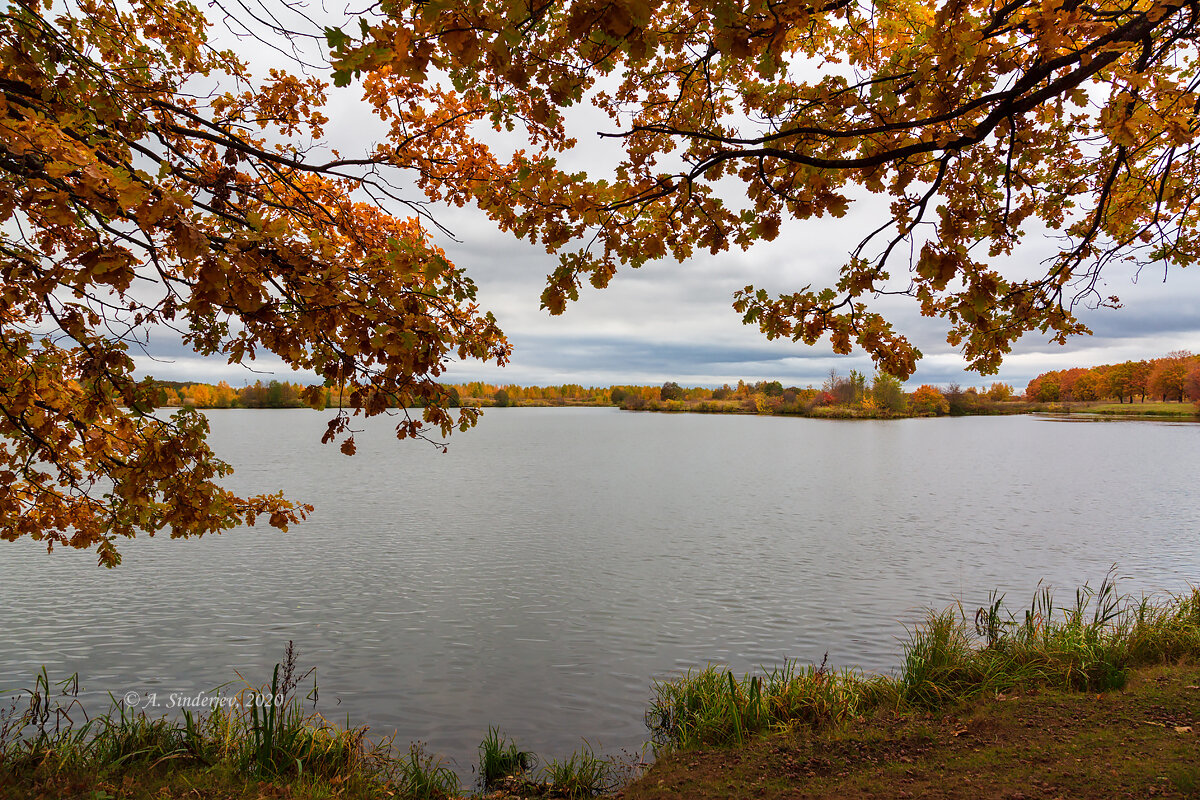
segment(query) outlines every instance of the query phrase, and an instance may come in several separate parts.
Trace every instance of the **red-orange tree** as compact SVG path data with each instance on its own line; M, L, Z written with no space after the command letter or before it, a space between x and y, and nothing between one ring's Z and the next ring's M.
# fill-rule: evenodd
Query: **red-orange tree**
M475 411L451 412L437 377L451 356L505 361L507 345L491 316L476 309L473 284L433 244L417 220L394 217L369 199L388 195L376 159L306 156L307 142L322 137L324 85L275 71L257 83L234 54L213 49L205 40L206 19L188 3L142 0L123 5L82 0L38 3L15 0L0 17L0 539L32 538L97 551L100 564L117 564L119 537L164 531L175 537L215 532L262 517L283 529L310 510L277 494L240 498L218 484L229 468L206 447L206 421L195 413L156 415L157 391L134 377L130 351L155 326L174 326L197 352L244 363L265 349L344 388L351 407L331 421L327 439L341 438L343 452L353 452L347 413L378 414L390 404L424 406L421 415L400 417L398 437L441 435L473 423Z
M943 415L949 413L949 402L937 387L929 385L922 385L911 395L909 407L919 413L938 415Z
M604 287L620 267L772 240L786 220L843 215L853 199L871 191L891 198L890 212L851 252L829 284L776 297L750 286L736 294L735 308L766 333L812 343L827 335L838 353L859 345L894 375L911 375L920 353L869 304L880 293L910 294L925 314L946 319L949 339L980 372L993 372L1016 338L1035 329L1060 342L1086 329L1074 312L1078 303L1117 304L1098 289L1101 271L1115 259L1190 265L1200 248L1196 220L1199 4L1193 0L875 0L382 0L357 29L327 31L341 82L360 76L380 114L403 136L405 120L431 107L462 135L428 141L431 168L422 175L430 196L477 204L506 229L563 254L541 299L556 314L586 281ZM567 174L554 159L578 145L568 105L589 104L607 114L624 156L592 174ZM1040 239L1049 229L1059 244L1039 271L1006 267L1005 257L1029 235ZM492 153L468 126L473 120L524 133L530 145L511 158Z
M1155 360L1148 377L1147 386L1150 393L1161 396L1162 400L1183 400L1187 393L1186 384L1187 375L1197 364L1196 358L1188 351L1174 351L1163 357Z

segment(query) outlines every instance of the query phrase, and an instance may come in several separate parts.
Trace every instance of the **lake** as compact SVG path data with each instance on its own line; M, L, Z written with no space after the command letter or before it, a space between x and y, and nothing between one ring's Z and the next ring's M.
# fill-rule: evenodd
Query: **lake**
M1096 586L1116 563L1126 592L1179 591L1200 580L1200 507L1193 487L1200 470L1200 425L1012 416L843 422L777 417L641 414L608 409L490 409L475 431L453 435L447 455L421 442L395 442L388 419L361 423L353 459L318 443L331 412L250 410L210 411L213 448L238 469L230 485L247 492L279 489L318 507L309 521L285 534L263 526L192 541L143 539L123 544L124 564L111 572L95 567L92 553L46 550L32 542L0 543L0 689L28 687L43 664L53 679L78 672L89 704L106 704L108 693L197 694L241 675L255 684L266 682L289 640L296 641L302 666L317 666L321 711L331 719L426 743L469 778L478 744L492 724L544 756L562 756L586 741L603 753L637 748L647 739L642 719L652 680L715 661L741 671L791 658L886 672L898 667L906 627L960 598L969 612L998 588L1020 609L1044 578L1067 603L1084 581Z

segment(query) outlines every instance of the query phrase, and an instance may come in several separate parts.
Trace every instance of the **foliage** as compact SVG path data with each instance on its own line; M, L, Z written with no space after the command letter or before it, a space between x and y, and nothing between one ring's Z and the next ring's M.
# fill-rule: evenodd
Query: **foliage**
M1183 349L1156 359L1083 368L1073 368L1043 373L1030 381L1025 392L1027 399L1043 402L1094 401L1112 397L1123 403L1127 397L1132 404L1134 396L1140 396L1143 403L1147 393L1159 394L1164 401L1171 399L1178 401L1184 397L1200 398L1187 387L1187 374L1200 364L1200 358Z
M991 400L997 402L1007 401L1013 398L1014 394L1014 389L1011 385L999 382L993 382L987 391L987 397Z
M620 267L774 240L785 220L843 215L863 189L890 197L889 214L858 244L831 285L775 296L751 286L736 293L735 308L767 335L812 343L827 335L839 354L859 344L887 371L907 378L921 354L867 303L879 293L911 295L926 315L943 317L973 368L992 372L1019 336L1036 329L1058 342L1087 330L1072 311L1077 303L1118 304L1098 291L1101 272L1115 260L1189 265L1200 246L1191 196L1197 177L1195 6L1185 0L1152 4L1113 0L1091 5L1071 2L847 2L570 2L516 5L486 0L393 0L362 22L362 31L327 30L339 83L360 77L380 117L400 131L414 109L434 106L455 135L437 142L424 181L430 196L477 204L502 227L563 255L542 296L543 306L559 314L585 281L605 287ZM559 164L563 153L582 146L575 123L602 115L611 121L603 136L622 149L606 173L567 173ZM1040 239L1048 229L1060 243L1035 276L1000 266L1030 236ZM489 124L519 138L512 158L494 153L472 132ZM567 106L588 105L598 113L570 115ZM432 75L447 76L453 90L433 84Z
M319 375L345 399L324 438L355 452L349 416L399 409L398 437L445 436L476 421L475 404L451 414L452 397L436 380L451 357L505 362L509 349L493 318L477 309L474 284L439 249L418 217L425 207L397 196L394 175L410 176L430 200L477 204L502 228L562 254L541 299L558 314L586 281L603 288L620 268L775 239L785 220L843 215L862 189L889 196L889 214L857 246L830 285L776 296L751 286L735 293L734 308L767 335L812 343L827 336L840 354L858 344L892 375L910 376L920 354L868 302L881 294L906 294L949 325L948 338L980 372L993 371L1020 335L1037 329L1057 342L1086 330L1073 311L1077 303L1118 304L1097 291L1102 270L1119 259L1187 266L1199 246L1191 188L1198 182L1196 12L1193 2L898 2L622 2L502 3L491 0L393 0L365 8L349 33L337 25L292 31L267 13L231 12L232 22L259 25L279 53L322 38L332 51L335 84L355 82L389 132L385 142L347 157L324 147L326 84L276 69L256 80L236 54L209 45L205 14L187 1L138 0L126 5L16 1L0 17L0 327L0 536L95 549L102 564L118 564L117 540L140 531L193 537L264 519L284 529L309 510L276 494L240 498L219 485L229 468L206 447L204 421L194 414L159 415L159 390L134 378L130 351L166 325L198 353L245 364L264 351ZM567 107L590 104L612 119L606 135L622 152L607 174L567 173L559 163L578 144ZM1038 275L1009 274L998 265L1031 235L1062 243ZM494 129L513 134L517 147L506 155L488 146ZM318 386L303 401L324 402Z
M177 331L195 352L246 364L263 350L346 389L351 406L331 422L326 442L349 433L349 413L378 414L389 405L424 405L424 413L399 421L398 437L422 437L473 424L477 411L448 412L438 377L450 357L505 361L509 348L491 316L477 310L473 283L448 261L416 218L398 218L374 201L394 196L377 172L387 161L314 155L309 143L324 136L325 84L275 71L256 81L236 55L206 42L208 21L194 5L156 0L104 5L84 0L40 4L17 0L0 15L0 392L0 537L94 549L106 567L120 563L115 541L141 531L187 538L265 519L284 530L310 510L277 494L241 498L220 485L229 470L206 446L204 419L188 412L158 417L160 395L148 381L135 380L130 348L144 343L152 331ZM340 446L353 453L352 434Z
M1189 351L1175 351L1162 358L1156 360L1148 378L1147 389L1153 394L1161 396L1162 400L1182 400L1186 393L1186 377L1193 367L1200 363Z
M919 387L911 396L909 402L910 408L918 413L925 414L941 415L949 413L950 408L948 400L936 387L927 384Z
M1200 363L1191 369L1186 377L1185 382L1185 390L1188 396L1194 400L1199 410L1200 408Z
M684 391L680 385L673 381L668 381L662 385L660 392L660 399L664 401L684 399Z
M885 372L878 372L875 377L872 384L872 394L875 403L878 407L894 413L901 413L906 409L907 399L904 393L901 381L897 378Z

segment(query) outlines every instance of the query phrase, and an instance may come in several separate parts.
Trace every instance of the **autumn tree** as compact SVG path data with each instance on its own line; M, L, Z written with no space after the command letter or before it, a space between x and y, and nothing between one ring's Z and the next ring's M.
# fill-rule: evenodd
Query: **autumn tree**
M1072 399L1087 402L1101 399L1106 389L1103 377L1095 369L1085 370L1075 379L1072 389Z
M1011 385L1000 382L993 382L987 391L987 398L995 402L1003 402L1012 399L1015 391Z
M939 389L931 385L921 385L912 395L909 401L910 408L917 413L922 414L943 415L948 413L950 409L949 402Z
M902 384L899 379L885 372L879 372L874 376L871 393L874 403L877 407L893 413L903 413L907 405L907 399L904 393Z
M140 0L118 4L13 0L0 15L0 444L0 537L95 549L101 564L118 564L117 542L138 532L196 536L263 519L284 530L309 509L276 493L240 498L219 483L231 469L207 448L205 418L189 410L171 416L155 413L165 399L151 381L135 379L130 349L146 341L149 330L175 329L195 352L245 364L266 351L343 389L350 405L331 421L326 440L340 439L343 452L353 453L349 414L380 414L390 405L424 404L423 413L399 416L398 437L437 437L474 422L475 410L450 413L438 377L450 357L504 361L509 350L493 318L476 308L474 284L435 245L412 204L405 205L380 170L414 166L369 153L359 159L311 147L323 138L325 84L276 70L256 80L238 56L206 42L209 20L189 3ZM410 133L438 138L438 120L410 119ZM303 399L312 405L323 403L324 388L316 386Z
M1162 400L1182 400L1186 392L1185 384L1187 376L1195 364L1195 359L1189 351L1176 351L1154 361L1147 382L1147 386L1150 393L1161 396Z
M1197 362L1189 372L1185 380L1185 388L1188 398L1195 402L1198 410L1200 410L1200 362Z
M1057 402L1061 397L1060 372L1054 371L1039 375L1031 381L1027 386L1025 394L1028 399L1039 402Z
M751 285L736 293L733 307L768 336L813 343L827 336L838 353L862 346L881 368L906 378L921 353L870 304L879 294L908 294L925 315L941 317L972 368L991 373L1019 337L1034 330L1057 342L1088 331L1076 313L1080 303L1117 306L1117 298L1100 293L1102 271L1118 261L1188 266L1200 251L1194 188L1200 180L1197 55L1200 8L1195 0L900 1L734 0L559 0L388 0L355 26L327 30L339 82L361 81L393 135L437 155L421 178L430 197L477 205L501 226L562 256L542 295L543 306L558 314L586 282L603 288L621 268L773 240L787 221L841 216L866 193L883 193L891 203L826 284L777 295ZM560 168L563 156L596 132L622 148L615 160L583 174ZM456 136L422 140L407 137L408 119L434 106ZM1039 274L1010 269L1007 257L1030 238L1051 243ZM494 151L474 133L491 125L522 140L513 153ZM611 122L597 132L580 123L601 115ZM574 114L578 105L592 106L599 114Z
M1137 364L1131 360L1111 366L1107 374L1107 392L1118 398L1118 402L1124 402L1124 397L1129 396L1131 404L1140 382L1140 370Z
M1131 367L1129 388L1131 392L1131 403L1133 394L1137 394L1143 403L1149 390L1149 378L1153 368L1152 362L1146 360L1142 360L1137 362L1133 362Z
M678 383L673 381L668 381L663 384L660 390L660 399L664 401L677 400L683 399L684 395L684 391Z

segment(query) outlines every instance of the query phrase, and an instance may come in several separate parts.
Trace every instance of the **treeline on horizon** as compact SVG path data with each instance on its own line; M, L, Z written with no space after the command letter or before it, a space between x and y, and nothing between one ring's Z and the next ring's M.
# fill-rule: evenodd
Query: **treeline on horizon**
M1157 398L1166 401L1194 401L1200 407L1200 356L1182 349L1159 358L1045 372L1030 381L1022 396L1009 384L995 382L986 387L935 386L926 384L908 392L899 380L883 372L869 378L856 370L844 376L832 369L821 387L784 386L780 381L739 382L718 387L685 387L671 380L661 385L615 385L600 387L571 384L548 386L499 385L480 381L446 385L452 405L507 406L616 406L631 410L689 410L693 411L804 414L823 416L877 416L932 415L1016 411L1014 403L1055 403L1115 400L1121 403ZM306 396L323 397L316 407L348 405L337 389L275 380L234 388L224 381L214 384L155 380L161 406L202 408L298 408L312 406Z
M1160 358L1046 372L1029 381L1025 394L1027 399L1038 402L1085 402L1114 399L1121 403L1133 403L1135 397L1144 403L1147 397L1165 402L1190 400L1200 405L1200 356L1185 350L1178 350Z
M956 385L945 391L927 384L907 393L899 380L882 372L870 379L855 370L844 377L832 371L820 388L785 386L779 381L738 382L717 387L684 387L672 380L660 385L614 385L607 387L586 387L579 384L544 386L497 385L479 381L446 385L451 405L504 406L616 406L631 410L679 410L762 413L818 413L826 411L853 409L856 415L946 414L956 407L1005 402L1014 399L1013 386L997 382L986 388L961 390ZM215 384L155 380L161 407L222 408L298 408L314 406L306 399L319 390L317 409L347 404L338 389L274 380L236 388L223 381Z

